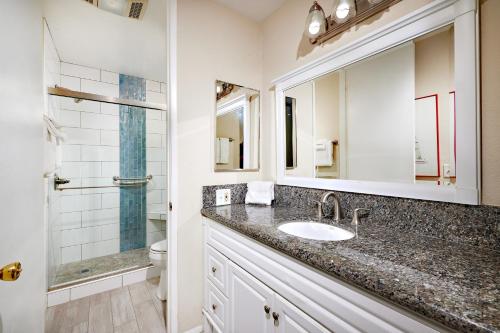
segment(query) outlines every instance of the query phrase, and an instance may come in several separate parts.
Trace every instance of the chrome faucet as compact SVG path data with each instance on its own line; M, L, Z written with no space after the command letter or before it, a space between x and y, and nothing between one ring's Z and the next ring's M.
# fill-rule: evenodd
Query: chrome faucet
M351 224L354 225L358 225L360 221L359 218L359 212L366 212L368 214L370 211L370 209L366 208L357 208L354 210L353 217Z
M329 197L332 196L334 199L334 211L333 220L337 222L341 219L342 215L340 204L338 197L336 196L334 192L329 191L329 192L324 193L321 198L317 203L318 203L318 218L327 217L329 217L328 216L324 214L324 205Z

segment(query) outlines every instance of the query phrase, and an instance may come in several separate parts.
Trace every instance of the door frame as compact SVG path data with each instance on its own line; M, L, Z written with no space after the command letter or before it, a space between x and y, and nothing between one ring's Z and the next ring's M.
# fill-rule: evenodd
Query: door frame
M168 305L166 308L166 327L168 333L174 333L178 332L178 308L177 267L177 231L178 183L177 156L178 152L177 147L177 114L178 110L177 99L177 0L165 0L167 3L167 29L166 34L167 56L167 65L168 77L167 81L168 133L167 137L168 177L168 202L166 207L168 212L167 227L167 299Z

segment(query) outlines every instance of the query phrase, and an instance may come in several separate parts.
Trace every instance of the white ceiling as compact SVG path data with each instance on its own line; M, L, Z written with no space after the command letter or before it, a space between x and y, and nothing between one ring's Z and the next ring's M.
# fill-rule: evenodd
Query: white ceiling
M160 0L150 0L144 16L142 20L136 20L106 12L81 0L44 0L44 13L60 57L62 61L104 69L115 72L166 82L166 1Z
M215 1L224 5L255 21L261 21L265 19L283 4L287 0L215 0Z

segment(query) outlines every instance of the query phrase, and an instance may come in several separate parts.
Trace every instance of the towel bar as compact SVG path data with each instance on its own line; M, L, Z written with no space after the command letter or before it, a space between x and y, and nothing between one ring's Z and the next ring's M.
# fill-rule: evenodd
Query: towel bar
M105 188L124 187L130 187L148 184L153 177L151 174L145 177L135 178L122 178L118 176L115 176L112 178L115 185L94 186L72 187L60 187L60 185L69 183L70 180L55 175L54 182L54 190L62 191L65 190L91 189ZM120 183L123 181L125 183Z

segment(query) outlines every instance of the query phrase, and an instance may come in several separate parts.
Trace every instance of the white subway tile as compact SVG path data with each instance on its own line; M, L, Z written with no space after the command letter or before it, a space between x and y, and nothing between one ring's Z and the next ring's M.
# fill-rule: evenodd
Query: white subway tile
M62 162L62 167L61 176L68 178L74 177L72 178L101 177L101 162Z
M119 207L114 209L106 209L87 211L82 212L82 226L92 226L103 225L108 224L119 223Z
M76 245L81 244L82 234L82 230L83 229L79 228L77 229L73 229L65 230L61 231L61 246L64 247Z
M165 176L157 176L155 177L154 178L154 185L155 185L154 189L166 189L167 179L167 177Z
M101 130L101 145L114 146L119 146L120 142L119 137L119 131L118 131Z
M161 120L166 121L167 121L167 115L168 117L167 111L161 111Z
M146 119L151 120L161 120L162 118L162 112L164 111L150 109L146 109Z
M103 114L107 114L112 115L119 116L119 105L107 103L101 103L101 113Z
M161 83L156 81L148 80L146 80L146 90L149 91L157 92L161 92Z
M166 94L167 94L167 84L162 82L161 85L161 93Z
M81 78L99 81L100 79L100 70L98 69L83 66L67 63L65 62L61 62L61 72L62 74Z
M61 75L61 86L64 88L76 91L80 91L80 78L76 77L67 76L65 75Z
M60 221L61 229L65 230L66 229L71 229L80 228L81 226L81 212L71 212L67 213L60 213Z
M62 126L69 127L80 127L80 112L65 110L64 109L60 111L58 121Z
M102 162L102 176L104 177L108 177L119 176L120 170L120 166L119 162Z
M167 175L167 170L168 162L164 161L162 161L161 166L162 170L161 168L161 174L163 175Z
M149 161L162 161L163 157L163 150L160 148L146 148L146 160Z
M77 286L70 289L71 300L74 300L86 297L92 295L104 292L110 290L122 287L122 275L118 276L115 276L96 281Z
M146 91L146 102L153 103L162 104L166 104L166 94L164 94L157 92L150 91Z
M119 253L119 239L114 239L92 243L82 244L82 258L83 260L112 254Z
M166 239L166 236L164 232L162 231L158 231L160 232L155 232L147 233L146 236L147 239L146 240L147 245L149 246L156 242Z
M101 194L94 194L92 195L81 195L65 196L61 198L61 212L71 212L92 210L101 209Z
M87 112L98 113L100 112L100 103L98 102L85 100L81 100L77 102L72 98L61 97L60 101L60 105L61 109L62 109Z
M103 194L102 195L102 208L115 208L120 207L120 198L119 193L105 193Z
M151 147L161 147L161 134L146 134L146 147L150 148Z
M162 135L161 138L161 147L164 148L165 148L165 153L166 151L166 135ZM166 157L166 154L165 155Z
M84 92L96 94L105 96L110 97L114 97L119 98L119 86L114 84L107 83L88 80L82 79L81 82L81 91Z
M161 175L161 162L147 162L146 164L147 174L150 175L156 176L157 175ZM104 166L103 167L104 169Z
M119 161L120 153L118 147L106 146L93 146L81 145L81 161Z
M81 127L84 128L98 129L113 130L119 130L119 117L110 115L97 114L93 113L87 113L83 112L81 116Z
M101 70L101 81L103 82L115 84L119 85L119 74L117 73Z
M63 144L62 147L62 160L65 161L80 161L80 157L81 147L80 145L69 145Z
M148 218L146 231L147 233L163 231L162 229L162 225L166 223L165 222L160 220L161 216L159 216L158 219L153 220L149 219ZM160 213L159 215L161 215Z
M86 178L82 179L82 186L87 187L97 187L99 188L83 189L81 194L87 194L108 193L118 193L120 188L114 187L103 187L106 186L115 186L111 177L104 177L102 178Z
M146 133L151 133L166 134L166 124L164 121L158 120L146 120Z
M102 240L119 239L120 237L120 226L119 222L114 224L110 224L101 226L101 232Z
M67 137L66 144L77 144L98 145L100 142L100 134L99 130L90 129L72 128L64 128L63 130Z
M81 245L77 245L73 246L67 247L62 247L61 250L61 263L63 264L78 261L82 260L81 259Z
M159 190L149 190L151 191L147 191L147 203L157 204L162 203L161 191Z
M82 228L81 231L81 240L80 238L81 244L91 243L96 242L101 240L101 227L89 227L87 228Z
M81 177L80 179L78 175L78 178L74 177L66 177L70 182L71 183L61 186L64 187L81 187ZM80 189L70 189L72 190L67 190L60 193L60 197L67 196L78 195L82 194ZM61 176L65 170L68 170L66 169L61 169L62 171ZM63 166L64 165L68 162L63 162Z

